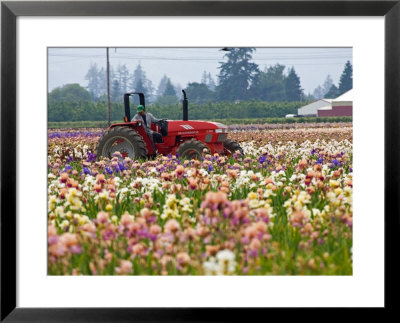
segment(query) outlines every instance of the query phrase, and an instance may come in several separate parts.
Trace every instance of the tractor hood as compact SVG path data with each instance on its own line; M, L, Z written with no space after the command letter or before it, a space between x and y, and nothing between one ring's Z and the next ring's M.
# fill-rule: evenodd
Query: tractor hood
M227 126L220 123L215 122L201 121L192 121L172 120L168 120L168 133L184 134L205 133L227 133Z

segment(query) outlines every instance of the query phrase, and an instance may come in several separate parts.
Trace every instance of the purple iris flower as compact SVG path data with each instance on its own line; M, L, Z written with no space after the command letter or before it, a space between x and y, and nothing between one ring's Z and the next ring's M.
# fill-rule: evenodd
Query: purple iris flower
M318 159L315 164L322 164L323 162L323 158L318 158Z
M83 170L84 173L90 175L91 175L90 169L88 167L84 167Z
M263 156L260 156L259 161L260 164L262 164L267 161L265 160L267 159L265 155L261 155Z
M121 171L126 170L126 167L121 163L117 164L119 165L119 168Z
M88 154L88 160L87 158L88 162L92 162L96 160L96 155L90 152Z

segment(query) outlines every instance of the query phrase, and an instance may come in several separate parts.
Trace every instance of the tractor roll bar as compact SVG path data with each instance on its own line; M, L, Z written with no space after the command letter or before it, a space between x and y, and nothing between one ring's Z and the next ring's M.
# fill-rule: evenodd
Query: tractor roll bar
M142 104L145 108L145 98L143 93L139 92L132 92L128 93L125 93L124 96L124 101L125 113L124 120L125 122L129 122L131 121L130 112L130 108L129 97L135 94L137 94L139 97L139 101L141 106Z
M183 90L182 90L184 98L183 101L183 116L182 120L184 121L188 121L188 101L186 96L186 92Z

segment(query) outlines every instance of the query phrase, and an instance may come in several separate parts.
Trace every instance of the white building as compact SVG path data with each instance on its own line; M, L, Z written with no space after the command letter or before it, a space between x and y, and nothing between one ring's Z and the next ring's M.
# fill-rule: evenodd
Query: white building
M298 113L296 113L300 116L317 116L318 112L319 109L328 107L330 110L332 103L333 99L320 99L302 107L298 109Z
M352 104L353 100L353 89L350 90L344 93L340 96L338 97L333 100L333 105L341 105L348 104L346 105Z
M331 106L329 107L318 108L318 117L344 116L352 116L353 104L353 89L351 89L340 96L332 100Z

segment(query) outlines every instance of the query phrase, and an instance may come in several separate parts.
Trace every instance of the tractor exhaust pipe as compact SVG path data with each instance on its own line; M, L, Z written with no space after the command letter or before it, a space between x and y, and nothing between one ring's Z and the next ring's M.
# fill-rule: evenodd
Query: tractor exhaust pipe
M183 101L183 116L182 120L184 121L188 121L188 101L186 96L186 92L183 90L182 90L184 98Z
M131 121L130 112L129 98L130 94L129 93L125 93L127 94L124 94L124 105L125 111L124 122L129 122Z

